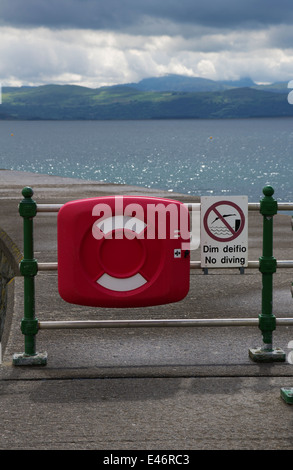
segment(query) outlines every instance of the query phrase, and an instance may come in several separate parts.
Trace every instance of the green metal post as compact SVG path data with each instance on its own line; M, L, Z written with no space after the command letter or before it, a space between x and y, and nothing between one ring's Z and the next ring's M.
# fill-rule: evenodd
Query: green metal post
M34 257L33 224L33 219L37 212L37 203L32 199L33 191L30 187L25 187L22 192L24 198L19 205L19 213L23 218L23 251L24 256L20 264L20 272L24 279L24 315L21 324L21 330L24 336L24 353L14 354L13 361L13 365L44 365L48 362L46 353L36 353L36 335L38 331L38 321L35 317L35 280L34 278L38 271L37 261Z
M249 356L255 361L262 362L285 361L285 353L279 348L273 349L273 332L276 328L276 318L273 312L273 275L276 271L276 260L273 256L273 216L277 214L278 208L277 201L273 198L274 190L271 186L266 186L263 190L264 197L260 200L260 212L263 217L263 246L262 255L259 259L259 269L262 274L262 311L259 317L259 327L262 333L263 341L263 347L256 349L249 349Z
M260 208L260 212L263 216L263 255L259 258L260 264L259 269L262 274L262 312L259 318L259 328L261 329L263 336L264 348L268 350L272 350L273 336L273 332L276 327L276 319L273 313L273 275L276 271L276 260L273 256L273 217L277 212L277 203L272 196L274 192L273 188L269 187L265 187L263 191L264 197L261 201Z

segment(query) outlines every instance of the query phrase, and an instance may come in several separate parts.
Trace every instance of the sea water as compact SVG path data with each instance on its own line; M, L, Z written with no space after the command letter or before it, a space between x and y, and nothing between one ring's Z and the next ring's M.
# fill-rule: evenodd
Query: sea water
M0 168L25 171L113 183L127 184L199 196L210 195L247 195L250 202L258 202L262 194L262 188L269 183L275 190L275 197L278 201L293 202L293 118L267 118L267 119L193 120L76 121L0 121Z

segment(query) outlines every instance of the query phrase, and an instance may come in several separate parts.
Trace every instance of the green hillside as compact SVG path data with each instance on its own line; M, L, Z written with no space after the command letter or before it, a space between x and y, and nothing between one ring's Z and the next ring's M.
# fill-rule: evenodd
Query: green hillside
M199 118L207 119L293 116L293 106L288 103L284 88L278 93L275 88L271 90L261 89L257 87L237 88L226 89L222 91L202 92L168 91L144 91L131 86L122 85L95 89L70 85L47 85L36 87L2 88L2 103L0 107L0 119L37 120L41 119L56 120L102 120L125 119L168 119Z

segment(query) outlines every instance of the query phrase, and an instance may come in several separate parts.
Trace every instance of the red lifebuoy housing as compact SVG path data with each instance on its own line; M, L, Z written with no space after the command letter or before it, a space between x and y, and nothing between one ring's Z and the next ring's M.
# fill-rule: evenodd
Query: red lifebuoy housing
M190 263L189 248L189 216L187 208L178 201L149 197L123 196L103 197L72 201L63 205L58 214L58 287L60 295L66 302L82 305L112 307L133 307L157 305L178 301L184 298L189 290Z

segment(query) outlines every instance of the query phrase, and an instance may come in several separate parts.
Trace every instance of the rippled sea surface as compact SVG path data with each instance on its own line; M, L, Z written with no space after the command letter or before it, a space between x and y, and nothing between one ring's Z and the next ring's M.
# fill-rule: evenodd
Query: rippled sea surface
M219 120L164 120L142 121L0 121L0 168L28 171L115 183L123 183L161 189L194 195L247 195L251 202L258 201L262 194L262 189L267 183L274 187L276 200L293 202L293 118L278 118L273 119Z

